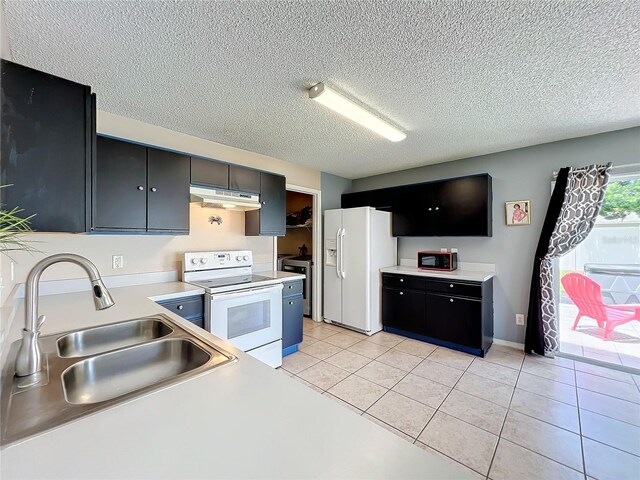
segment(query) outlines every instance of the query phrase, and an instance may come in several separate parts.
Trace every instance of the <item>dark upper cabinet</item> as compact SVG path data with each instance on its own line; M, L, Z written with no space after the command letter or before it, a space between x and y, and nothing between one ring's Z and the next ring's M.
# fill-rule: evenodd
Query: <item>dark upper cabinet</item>
M91 94L90 87L76 83L8 61L1 60L1 162L1 185L12 185L1 190L1 203L10 209L16 207L23 209L22 216L37 215L30 221L33 230L49 232L86 232L90 226L90 170L94 148L93 141L95 130L95 95Z
M229 189L243 192L256 193L261 193L261 174L259 171L235 165L229 165Z
M286 178L283 176L261 172L260 177L261 188L260 193L261 208L258 210L247 211L245 214L245 235L250 236L264 235L269 236L284 236L286 233Z
M93 192L94 197L93 206L93 229L97 231L126 230L135 231L146 231L147 217L147 150L145 146L104 137L97 137L97 151Z
M178 231L185 232L189 230L189 209L190 159L188 155L147 147L147 176L148 180L147 191L147 231Z
M226 189L229 188L229 172L230 168L229 164L222 163L207 159L196 157L191 157L191 184L195 185L215 187Z
M492 236L492 180L488 173L466 177L352 193L342 195L342 208L370 206L393 212L393 236Z
M93 183L93 217L92 230L99 232L115 232L119 231L169 233L187 233L189 229L189 194L191 157L185 155L112 138L98 137Z

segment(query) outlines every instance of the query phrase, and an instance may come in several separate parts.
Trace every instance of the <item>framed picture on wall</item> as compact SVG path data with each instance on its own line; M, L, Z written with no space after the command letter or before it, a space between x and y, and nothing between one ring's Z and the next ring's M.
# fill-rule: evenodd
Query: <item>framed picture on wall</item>
M507 226L511 226L530 225L531 221L531 209L529 200L520 200L516 201L509 201L505 202L506 220Z

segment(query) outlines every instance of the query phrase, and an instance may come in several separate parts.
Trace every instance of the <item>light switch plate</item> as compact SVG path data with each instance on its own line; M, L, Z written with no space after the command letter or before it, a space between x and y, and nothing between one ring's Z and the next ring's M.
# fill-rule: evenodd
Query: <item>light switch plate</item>
M525 323L525 318L524 314L516 314L516 325L524 325Z

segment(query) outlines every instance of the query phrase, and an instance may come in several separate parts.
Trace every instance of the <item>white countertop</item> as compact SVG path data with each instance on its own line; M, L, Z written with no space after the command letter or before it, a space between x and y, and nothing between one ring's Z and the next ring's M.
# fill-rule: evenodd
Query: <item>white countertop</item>
M440 271L419 269L419 267L398 265L399 266L386 267L379 270L383 273L390 273L437 278L443 278L453 280L461 280L483 282L495 276L495 272L483 271L461 270L459 269L452 272L444 272Z
M203 293L201 289L179 282L171 282L110 289L116 304L105 311L95 311L88 292L43 296L40 300L40 313L48 315L42 330L43 335L149 315L162 312L185 328L196 332L240 358L236 362L80 419L3 449L0 453L0 475L3 479L24 478L155 478L279 478L392 478L457 479L471 478L465 471L411 444L296 381L258 361L164 309L153 301ZM15 309L15 321L8 333L9 341L19 338L25 312L20 301Z

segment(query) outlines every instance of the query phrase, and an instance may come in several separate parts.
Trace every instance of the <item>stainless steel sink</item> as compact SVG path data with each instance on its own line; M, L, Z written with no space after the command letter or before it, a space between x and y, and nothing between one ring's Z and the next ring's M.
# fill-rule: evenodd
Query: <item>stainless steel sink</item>
M180 375L202 366L211 358L210 354L188 339L180 338L160 340L96 356L76 363L63 372L62 381L66 401L72 404L90 404L109 400Z
M154 318L145 318L105 325L78 331L57 338L57 349L59 357L83 357L142 343L155 339L165 337L173 332L173 328L164 322Z
M199 375L214 368L237 361L236 357L218 348L205 339L181 327L162 314L103 326L41 337L40 341L43 360L43 370L29 382L24 381L26 377L15 377L15 358L21 342L12 343L3 371L0 409L1 429L0 445L5 445L36 434L165 386Z

